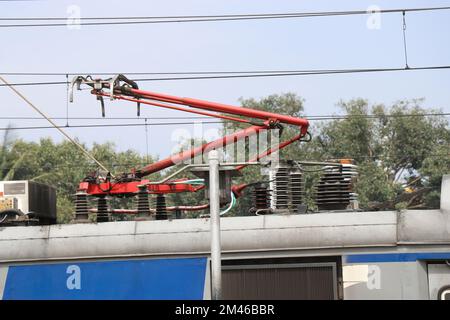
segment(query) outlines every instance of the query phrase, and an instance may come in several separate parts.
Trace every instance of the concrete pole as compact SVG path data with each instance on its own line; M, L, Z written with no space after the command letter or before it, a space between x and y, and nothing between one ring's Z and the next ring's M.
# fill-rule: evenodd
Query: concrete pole
M443 175L441 185L441 186L440 207L442 211L446 212L450 212L450 176L448 173L447 175Z
M222 291L221 268L221 253L220 230L220 202L219 169L219 154L217 150L213 150L208 153L209 167L209 180L210 188L209 192L210 208L211 234L211 272L212 300L220 300Z

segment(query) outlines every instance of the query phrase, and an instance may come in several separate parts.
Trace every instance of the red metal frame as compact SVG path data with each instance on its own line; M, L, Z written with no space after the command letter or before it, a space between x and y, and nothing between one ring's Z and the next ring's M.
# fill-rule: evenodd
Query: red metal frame
M112 181L98 183L86 182L81 182L79 185L79 189L85 190L88 194L96 196L103 195L131 195L135 194L139 190L138 186L145 184L147 184L147 188L149 192L153 194L164 193L196 192L204 188L204 186L194 186L190 184L179 183L149 184L150 180L139 180L141 181L121 182L110 182Z
M284 123L301 127L301 134L306 135L309 123L306 119L294 117L286 115L282 115L265 111L247 108L229 105L190 98L183 98L157 93L130 88L125 91L133 96L157 101L161 101L183 105L205 110L237 115L257 119L270 120L270 119ZM116 92L116 87L113 92Z
M282 123L299 127L299 134L273 148L267 150L252 160L256 161L301 139L307 134L309 123L306 119L247 108L189 98L184 98L137 89L137 85L124 77L120 76L121 81L125 81L125 85L115 84L113 89L106 81L101 82L101 88L93 85L92 81L85 83L94 88L91 93L102 99L107 96L117 99L192 113L250 124L251 126L224 137L195 148L181 152L133 171L128 176L134 177L129 181L85 182L80 183L79 188L85 190L88 194L98 196L107 194L116 195L131 195L137 193L139 185L146 184L149 192L155 193L195 192L205 187L173 182L169 181L163 184L149 184L150 180L141 180L146 176L193 158L210 150L223 147L256 134L264 130L278 129ZM233 115L253 119L251 120L228 116ZM240 166L236 168L240 170L246 166ZM108 89L109 93L102 90ZM131 82L133 86L127 85ZM180 107L186 106L191 108Z

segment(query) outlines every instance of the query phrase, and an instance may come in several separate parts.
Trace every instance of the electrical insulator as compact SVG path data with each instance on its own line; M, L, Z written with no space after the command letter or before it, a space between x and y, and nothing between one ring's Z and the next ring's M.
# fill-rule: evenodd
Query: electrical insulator
M273 188L274 192L273 203L274 209L289 209L289 168L284 166L283 167L279 167L275 169L274 175L274 179Z
M298 165L297 162L290 160L279 161L276 167L269 168L269 178L271 182L271 187L273 190L273 194L271 204L272 209L282 211L289 213L303 213L307 210L304 204L304 179L303 174Z
M270 192L268 188L267 184L262 183L254 186L253 194L254 208L257 210L262 209L266 209L270 208Z
M107 199L105 196L99 196L97 202L97 217L96 221L99 222L108 222L109 220L109 218L108 214L109 210L108 206Z
M137 212L139 217L148 217L150 213L149 197L148 193L147 186L143 185L139 186L138 185L138 190L136 200L136 204Z
M168 218L167 208L166 203L165 195L163 194L157 194L156 199L156 210L155 219L158 220L167 220Z
M357 176L357 166L353 164L351 160L345 159L345 161L341 161L337 166L324 166L322 175L315 189L316 198L315 196L316 204L319 210L340 210L357 209L357 195L354 191L353 187Z
M75 220L78 222L83 222L88 221L89 215L88 211L88 207L87 194L85 190L79 190L75 195Z
M303 174L299 169L294 167L289 175L290 179L290 184L291 206L291 210L295 213L300 214L298 213L303 213L306 209L304 203L304 187Z

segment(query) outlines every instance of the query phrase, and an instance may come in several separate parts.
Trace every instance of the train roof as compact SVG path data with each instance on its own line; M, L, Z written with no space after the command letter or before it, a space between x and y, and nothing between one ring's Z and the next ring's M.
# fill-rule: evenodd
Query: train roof
M450 244L450 213L445 210L405 210L407 211L321 213L296 215L271 215L248 217L229 217L221 219L223 253L254 252L356 248L393 247L403 245ZM199 255L208 254L210 244L210 219L184 219L157 221L135 221L19 227L8 227L0 229L0 261L24 261L136 256Z
M305 251L341 250L355 248L392 248L411 245L450 245L450 174L443 178L440 210L417 210L362 212L324 212L311 214L267 215L244 217L221 217L221 239L224 256L241 253ZM15 227L0 228L0 262L20 261L104 258L138 256L206 255L210 250L210 222L208 218L194 219L109 222L102 223Z

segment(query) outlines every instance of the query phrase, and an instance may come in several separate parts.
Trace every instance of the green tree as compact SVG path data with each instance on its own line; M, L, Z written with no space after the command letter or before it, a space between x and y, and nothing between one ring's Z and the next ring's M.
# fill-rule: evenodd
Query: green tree
M424 163L430 164L430 159L441 160L447 157L439 148L449 149L450 144L448 124L445 118L424 116L428 113L439 113L439 110L422 108L423 100L400 101L389 108L379 104L369 107L367 100L358 99L345 102L340 104L348 118L344 120L336 120L323 124L318 139L326 157L331 158L354 158L359 166L360 175L357 190L360 196L360 201L363 207L372 207L372 204L388 202L387 207L393 207L397 201L406 201L408 206L413 204L404 194L407 190L412 193L410 199L416 199L414 192L424 187L426 177L420 176ZM434 185L428 185L437 194L435 189L439 183L442 175L449 172L450 167L441 164L434 172L436 180ZM422 205L431 205L430 201L422 201Z
M281 157L286 159L322 161L346 158L354 159L359 168L359 178L356 186L361 206L365 208L394 208L396 203L403 202L410 207L436 207L438 202L440 182L443 174L450 172L449 157L450 144L449 123L444 117L431 117L424 114L439 113L437 109L423 108L423 99L400 101L389 107L380 104L370 105L365 99L356 99L348 101L342 101L338 104L345 118L311 123L310 131L313 136L312 142L292 145L281 152ZM253 99L241 100L243 106L278 113L301 116L303 111L303 99L292 94L274 95L258 100ZM320 175L308 174L305 181L308 204L312 204L313 192L312 187ZM256 170L245 171L240 182L251 182L261 178ZM246 211L251 202L247 196L238 206L238 212ZM288 126L285 131L285 137L293 136L299 130ZM236 129L241 128L242 124L228 123L223 127Z

